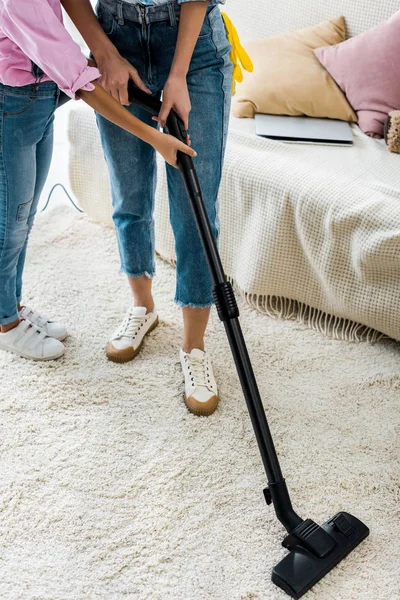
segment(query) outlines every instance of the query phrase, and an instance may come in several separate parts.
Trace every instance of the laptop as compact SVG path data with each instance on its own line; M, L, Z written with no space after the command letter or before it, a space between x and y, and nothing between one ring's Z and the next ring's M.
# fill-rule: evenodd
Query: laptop
M274 140L291 143L316 144L342 146L349 146L353 145L353 133L350 124L344 121L306 117L281 116L277 115L261 114L255 114L255 123L257 135Z

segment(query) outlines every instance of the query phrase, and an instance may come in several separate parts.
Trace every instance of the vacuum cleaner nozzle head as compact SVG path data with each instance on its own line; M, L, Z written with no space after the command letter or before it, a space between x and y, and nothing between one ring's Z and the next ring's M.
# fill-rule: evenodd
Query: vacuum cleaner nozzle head
M296 599L301 597L343 559L369 535L369 529L360 520L345 512L340 512L320 527L309 520L303 522L297 529L301 530L297 536L295 531L282 542L287 548L293 546L289 554L273 569L272 581L289 595ZM322 544L326 550L318 551ZM317 547L317 551L312 550ZM328 539L325 534L329 535Z

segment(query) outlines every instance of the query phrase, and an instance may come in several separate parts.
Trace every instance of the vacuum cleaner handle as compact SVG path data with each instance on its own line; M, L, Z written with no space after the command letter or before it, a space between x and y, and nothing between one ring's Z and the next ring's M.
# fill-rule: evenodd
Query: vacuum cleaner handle
M137 87L131 79L128 84L128 95L129 101L133 103L155 116L159 115L162 103L159 99L144 92ZM167 120L166 131L183 143L187 143L187 132L181 119L175 111L171 110ZM191 157L180 152L178 152L177 161L180 170L187 169L193 170L194 168L193 162Z
M214 285L213 294L217 310L220 318L230 330L231 345L235 346L234 356L235 360L241 357L237 366L241 382L247 389L245 394L247 397L256 395L257 399L255 407L251 402L250 411L269 481L279 484L271 487L271 492L274 500L279 495L279 504L285 507L285 513L289 513L291 525L290 530L302 520L293 513L286 489L280 489L284 483L279 463L268 426L255 379L247 352L238 320L239 312L232 286L227 280L207 213L205 207L199 182L192 158L179 152L176 160L185 186L205 253L211 276ZM160 100L139 90L131 80L128 85L128 94L129 100L153 115L158 115L162 104ZM186 142L187 133L179 116L172 110L167 120L167 128L169 133L181 141ZM242 363L244 358L245 368Z
M150 95L144 92L137 87L132 80L129 80L128 85L128 96L129 102L134 104L145 110L154 116L158 116L161 108L161 101L156 97Z
M303 520L293 509L286 483L283 477L253 370L239 322L239 312L231 283L226 278L203 200L200 186L192 159L186 155L178 152L177 161L192 209L206 256L214 286L213 291L217 311L226 331L268 479L268 487L263 491L267 504L273 503L277 517L289 532L282 544L290 551L273 570L272 581L288 594L297 600L356 547L369 533L368 528L359 520L345 512L340 512L321 527L310 519ZM138 90L131 81L129 87L129 99L154 115L158 115L161 107L161 101ZM167 120L167 129L170 134L183 142L188 139L183 123L176 113L172 110Z

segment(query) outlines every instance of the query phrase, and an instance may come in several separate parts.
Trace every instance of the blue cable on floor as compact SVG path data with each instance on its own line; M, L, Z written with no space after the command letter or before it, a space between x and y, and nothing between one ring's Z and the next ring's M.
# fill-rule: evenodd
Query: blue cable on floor
M50 202L51 197L54 191L57 187L61 187L65 193L69 200L76 210L80 212L80 213L84 213L84 211L79 208L74 201L71 196L68 192L63 184L59 183L58 183L53 186L48 196L47 201L44 207L40 212L44 212L47 208Z

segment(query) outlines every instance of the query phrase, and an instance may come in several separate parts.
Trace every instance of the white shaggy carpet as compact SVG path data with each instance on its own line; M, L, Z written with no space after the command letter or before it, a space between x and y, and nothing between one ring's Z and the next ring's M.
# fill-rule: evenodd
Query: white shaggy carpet
M64 359L40 365L0 352L0 471L0 597L4 600L282 600L287 597L270 583L271 568L286 552L279 546L285 532L263 500L264 474L222 326L214 313L207 343L212 352L222 400L217 413L208 419L191 416L183 405L178 350L182 329L181 315L172 302L175 274L171 267L159 262L155 288L162 325L151 335L138 359L121 366L107 361L104 352L106 338L120 320L130 300L125 278L119 275L114 233L64 208L38 218L32 239L26 273L26 300L69 323L71 334ZM394 600L400 598L399 443L396 432L399 423L400 347L389 340L373 346L332 341L295 323L273 320L242 305L241 320L294 505L301 515L322 522L342 508L354 513L371 527L371 536L306 596L320 600Z

